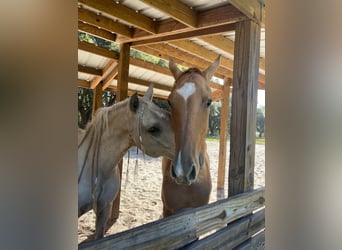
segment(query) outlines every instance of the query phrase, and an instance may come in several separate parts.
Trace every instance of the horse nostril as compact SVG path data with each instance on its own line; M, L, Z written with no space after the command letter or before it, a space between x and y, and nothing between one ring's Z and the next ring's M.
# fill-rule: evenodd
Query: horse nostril
M190 175L189 173L188 180L191 181L195 180L196 176L196 168L194 164L193 164L191 168Z
M174 170L174 166L172 163L171 168L171 174L173 178L177 178L177 176Z

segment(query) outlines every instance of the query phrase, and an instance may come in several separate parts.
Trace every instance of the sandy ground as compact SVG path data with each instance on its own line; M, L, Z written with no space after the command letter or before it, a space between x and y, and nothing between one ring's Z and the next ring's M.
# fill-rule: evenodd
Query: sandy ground
M120 211L120 215L117 221L108 231L105 235L110 235L151 222L160 218L162 211L162 202L160 196L162 180L161 165L161 158L152 158L148 156L144 157L140 151L138 155L136 153L136 147L130 149L129 165L127 154L124 159L123 168L122 187ZM215 141L207 141L208 148L208 152L210 159L210 168L212 179L212 190L210 202L213 202L217 200L216 194L218 161L219 146L219 142ZM265 145L256 145L255 170L255 188L265 186ZM84 241L88 236L93 234L95 229L95 214L91 211L79 218L78 223L78 243ZM227 195L227 171L226 169L225 192L225 198ZM227 167L229 164L229 142L227 148ZM138 159L137 168L135 168L137 159ZM126 175L128 168L128 176Z

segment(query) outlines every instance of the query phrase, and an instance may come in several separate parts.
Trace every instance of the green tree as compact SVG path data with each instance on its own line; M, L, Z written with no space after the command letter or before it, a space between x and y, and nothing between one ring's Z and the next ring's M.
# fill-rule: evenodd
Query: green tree
M259 107L261 108L257 108L256 117L256 128L259 134L258 136L260 139L263 135L265 131L265 108L263 107Z
M218 136L220 129L220 118L222 105L221 102L213 102L210 107L209 119L208 130L208 135L211 136Z

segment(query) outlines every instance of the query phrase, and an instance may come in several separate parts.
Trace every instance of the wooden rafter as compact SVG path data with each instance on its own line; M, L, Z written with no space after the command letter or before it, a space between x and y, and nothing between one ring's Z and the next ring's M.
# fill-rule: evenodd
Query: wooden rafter
M204 36L200 38L202 40L224 51L232 55L234 55L234 42L231 40L221 35L212 35L208 36ZM259 68L263 70L265 70L265 63L264 58L260 58L259 64Z
M89 82L85 80L78 79L78 87L89 88L90 88L90 82Z
M118 4L111 0L103 0L99 1L95 0L79 0L77 1L92 8L94 8L102 12L110 15L133 25L150 33L155 34L156 32L156 23L150 18L121 4Z
M95 89L97 86L99 84L109 75L115 65L115 61L114 60L110 60L107 64L102 71L103 72L102 76L98 76L94 77L92 81L90 83L90 87L91 89Z
M212 100L214 101L218 101L222 99L223 97L223 91L221 90L216 90L212 92Z
M183 40L179 41L174 41L169 43L185 51L187 51L200 58L213 61L217 58L218 54L212 51L210 51L203 47L195 43L188 40ZM233 70L233 61L227 58L223 57L222 59L221 57L221 66L231 70ZM259 88L261 89L265 89L265 76L261 74L259 74ZM231 77L228 74L227 77Z
M102 90L105 90L109 85L110 87L110 85L113 80L118 74L118 65L117 62L112 70L104 80L103 83Z
M128 96L130 96L136 93L138 93L138 95L142 96L146 93L144 92L131 89L128 89ZM153 96L153 98L164 100L165 100L169 97L168 96L160 95L154 93ZM117 92L117 86L109 86L106 90L106 91Z
M100 27L105 30L115 33L120 34L126 37L132 37L133 33L133 28L131 28L125 25L118 22L114 22L113 20L85 9L79 7L78 12L78 19L82 21L97 27Z
M176 59L175 62L187 67L197 67L201 69L203 69L207 68L210 63L213 63L211 61L196 57L189 53L178 49L174 47L167 44L155 44L147 47L147 49L150 48L155 51L154 55L159 53L159 57L169 60L170 56ZM226 68L220 67L219 67L215 73L215 76L219 77L223 79L225 76L228 77L232 77L232 71L227 70ZM147 52L146 48L143 52ZM148 51L153 53L151 50Z
M116 37L117 37L115 33L109 32L103 29L100 29L92 25L79 21L78 24L78 30L80 30L84 32L89 33L97 37L114 42L116 41Z
M101 74L103 74L101 69L99 69L93 68L88 66L78 65L78 72L80 72L92 75L101 76L103 75Z
M190 29L174 32L163 33L157 34L153 36L147 36L139 38L129 39L131 40L125 41L131 43L132 46L144 45L148 44L165 42L166 41L171 41L189 38L203 36L211 34L217 34L226 33L230 31L234 31L235 29L235 25L230 23L231 24L221 24L216 26L210 27L199 28L195 30L196 29Z
M188 26L195 27L197 27L197 13L188 6L181 2L177 0L172 1L166 0L140 0L143 2L161 11L182 23Z
M79 41L78 44L78 49L82 50L95 54L109 58L116 60L119 60L119 53L114 51L109 50L86 42Z

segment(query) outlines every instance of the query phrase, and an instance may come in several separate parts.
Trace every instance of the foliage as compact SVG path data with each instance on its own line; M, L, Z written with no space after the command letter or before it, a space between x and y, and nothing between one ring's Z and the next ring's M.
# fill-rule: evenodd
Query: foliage
M161 108L166 110L170 112L171 110L171 108L167 101L168 100L153 99L153 103L154 103Z
M213 102L210 107L209 119L208 130L208 136L214 137L219 135L220 127L220 117L222 106L221 102Z
M91 89L83 88L79 87L78 90L78 127L84 129L86 125L91 119L92 112L93 98L93 90ZM116 97L115 93L110 92L105 90L102 94L102 105L103 107L107 107L113 105L115 102Z
M256 117L256 129L259 134L258 137L261 138L265 132L265 107L259 107L261 108L257 108Z

